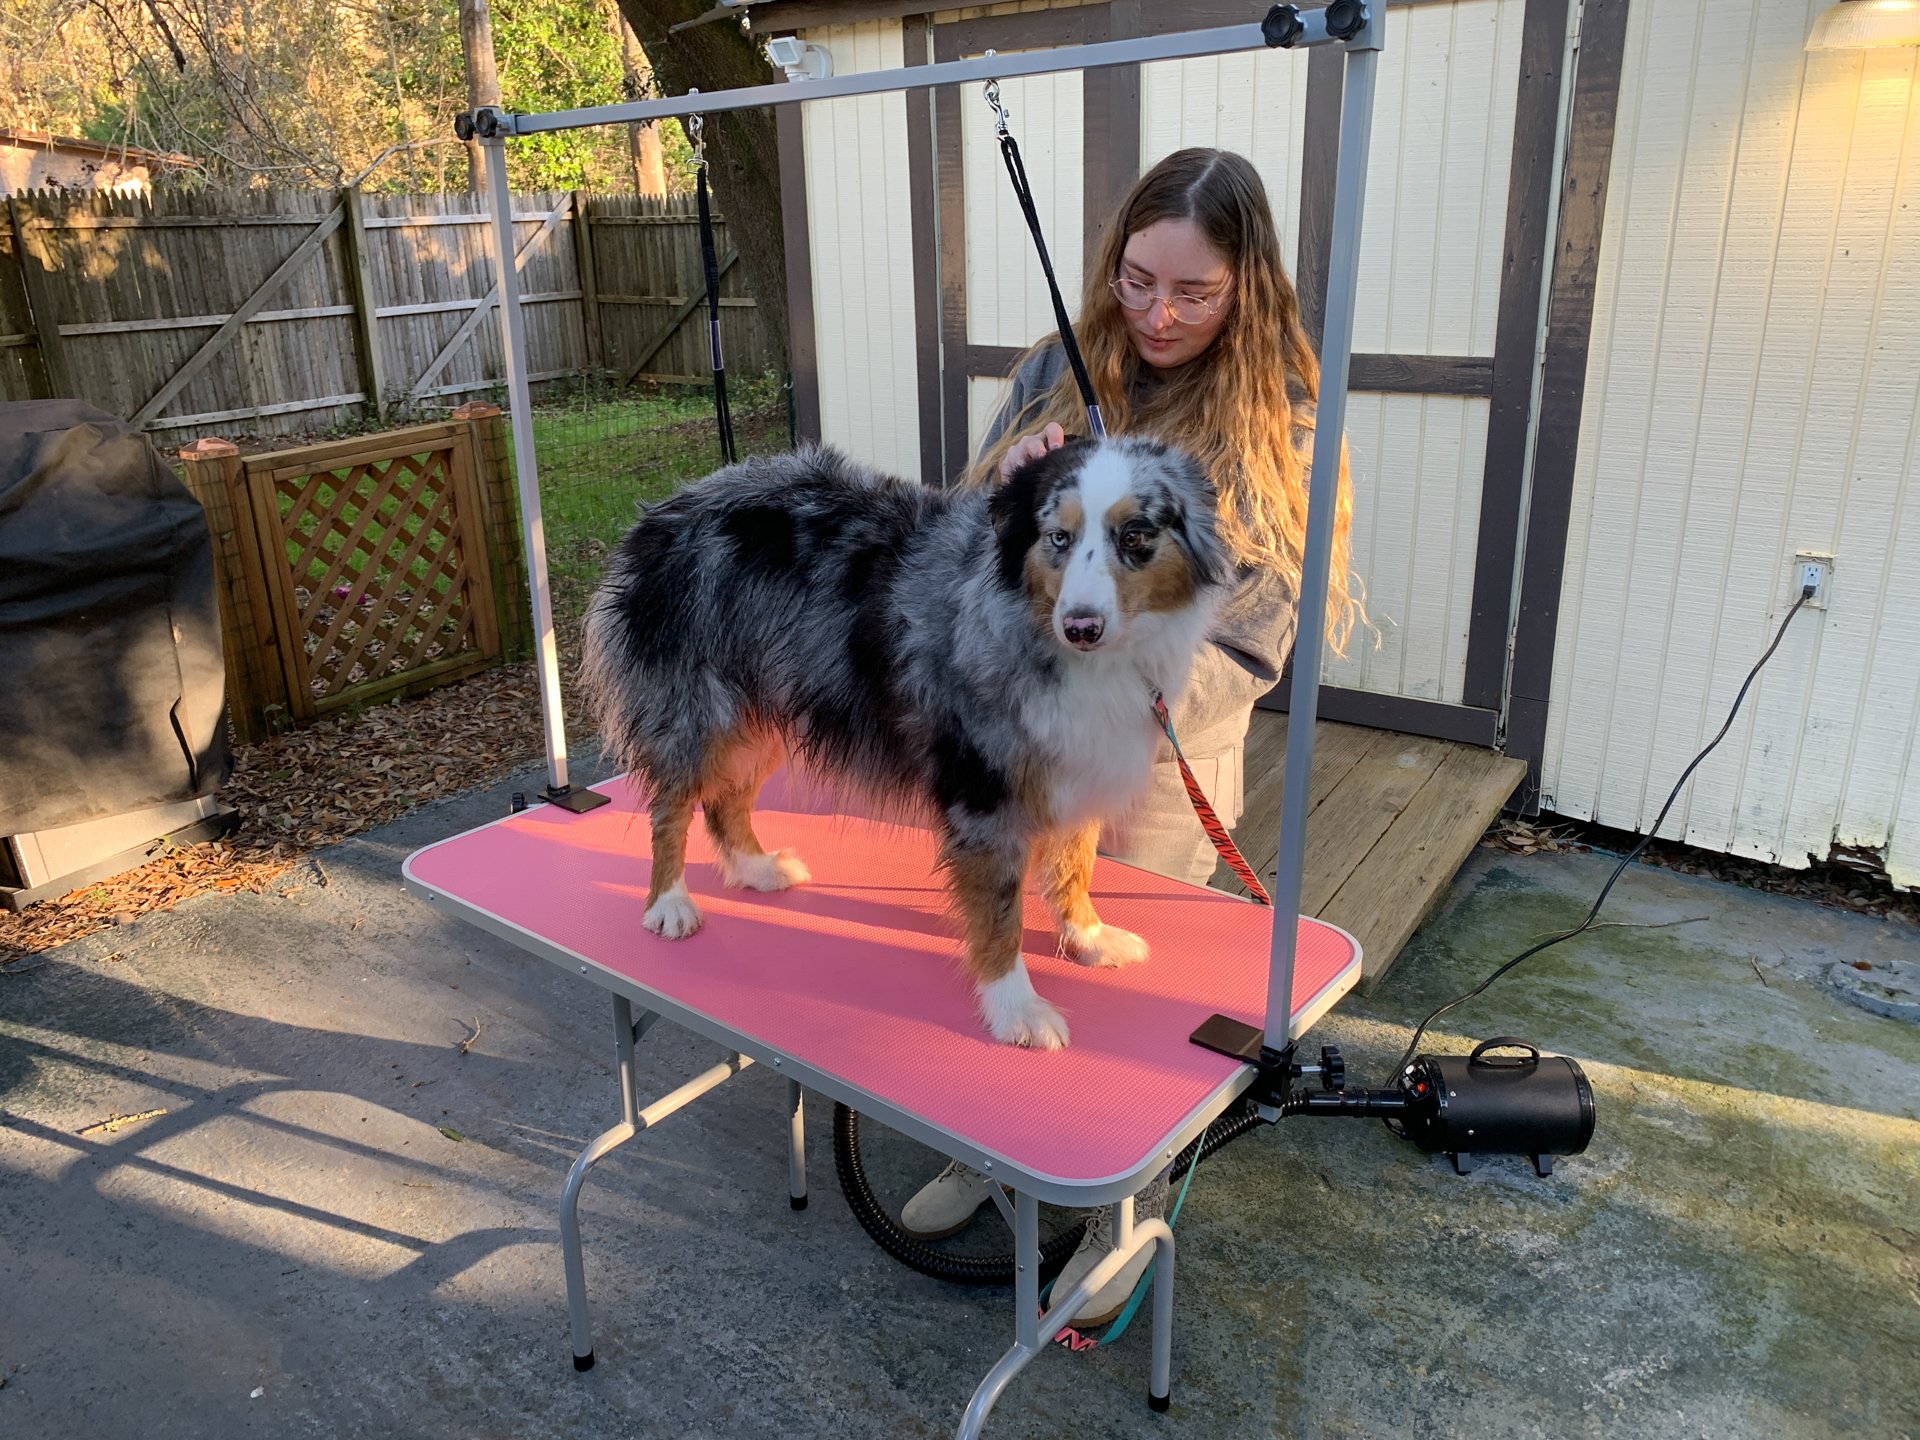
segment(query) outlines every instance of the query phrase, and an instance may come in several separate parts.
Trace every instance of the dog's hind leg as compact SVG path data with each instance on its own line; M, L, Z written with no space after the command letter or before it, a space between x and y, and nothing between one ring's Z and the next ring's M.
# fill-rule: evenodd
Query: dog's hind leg
M1051 835L1039 849L1034 869L1039 886L1057 919L1060 948L1067 957L1087 966L1117 967L1144 961L1150 952L1146 941L1132 932L1101 922L1088 894L1099 834L1098 821L1076 829Z
M763 849L752 826L752 804L766 778L778 765L782 754L776 742L765 741L741 748L730 756L718 781L707 789L702 802L707 829L715 845L722 874L727 885L763 892L779 891L810 880L810 873L790 848L771 854Z
M647 906L641 921L646 929L667 939L685 938L699 929L703 918L686 889L684 873L687 836L696 794L691 784L657 785L651 808L652 830L652 867Z
M1035 992L1022 957L1022 887L1028 859L1025 846L969 844L950 834L940 856L964 928L967 970L974 982L984 1021L996 1040L1041 1049L1062 1049L1069 1041L1068 1026L1059 1011Z

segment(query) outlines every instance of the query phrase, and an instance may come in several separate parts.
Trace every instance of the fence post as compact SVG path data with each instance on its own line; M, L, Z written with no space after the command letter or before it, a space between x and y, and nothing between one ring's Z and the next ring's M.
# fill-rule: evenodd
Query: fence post
M231 723L238 743L249 744L268 737L289 718L288 698L261 567L263 563L246 486L245 468L236 445L223 439L205 437L180 449L185 483L203 507L214 544L216 583Z
M37 325L28 303L24 283L23 241L16 227L11 209L0 206L0 331L11 332L0 339L0 346L21 349L20 365L27 393L17 398L37 399L54 398L44 354L36 333Z
M587 369L597 377L604 368L604 346L598 297L598 277L591 236L591 224L588 211L588 198L583 191L572 191L574 237L582 297L581 301Z
M521 549L517 493L512 472L509 438L501 408L478 400L454 408L449 418L469 425L478 472L478 488L485 511L483 527L501 638L502 658L511 661L523 661L534 653L525 559Z
M37 343L51 398L79 398L66 359L46 277L51 268L46 262L53 244L43 230L34 241L29 241L28 221L36 214L31 196L16 196L6 201L12 226L26 308Z
M387 421L386 385L378 340L377 297L372 278L364 216L364 197L358 186L349 186L341 194L347 210L346 241L347 276L352 301L358 364L368 412L382 425Z

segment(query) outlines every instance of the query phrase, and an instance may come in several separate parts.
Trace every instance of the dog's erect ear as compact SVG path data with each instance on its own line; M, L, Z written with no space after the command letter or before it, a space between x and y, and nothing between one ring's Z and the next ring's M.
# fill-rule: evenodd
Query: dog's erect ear
M1014 471L1009 479L996 485L990 495L989 512L996 530L1001 532L1023 512L1030 516L1035 514L1064 477L1078 470L1081 456L1094 442L1078 437L1071 437L1060 447L1026 463Z
M1166 530L1185 555L1197 583L1206 588L1224 583L1231 572L1231 558L1219 536L1216 522L1218 502L1217 493L1208 471L1195 457L1180 449L1155 441L1144 442L1160 469L1166 493L1172 505Z
M1085 453L1095 442L1077 437L1017 469L1008 480L991 493L988 512L996 535L1000 580L1009 587L1019 587L1027 553L1038 540L1038 515L1056 488L1080 469Z

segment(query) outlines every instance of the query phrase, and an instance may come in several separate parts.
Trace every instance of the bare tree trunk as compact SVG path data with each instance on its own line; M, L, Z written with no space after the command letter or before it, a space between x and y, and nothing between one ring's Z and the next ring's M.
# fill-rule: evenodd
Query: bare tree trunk
M664 155L658 121L644 124L633 123L628 126L629 147L636 189L641 194L664 195L666 191ZM637 98L645 90L635 60L635 48L632 33L616 9L614 19L622 44L624 79L624 93L630 98Z
M776 124L770 109L723 112L706 119L705 131L712 183L760 311L774 331L783 355L788 347L786 274ZM736 20L729 17L672 34L669 27L707 12L711 0L619 0L620 10L642 46L663 94L681 95L694 86L709 92L771 83L780 78Z
M458 9L467 78L468 109L502 104L495 59L487 0L459 0ZM470 192L478 194L485 187L485 160L481 142L477 138L467 141Z
M666 189L664 154L658 122L631 126L630 141L637 189L641 194L665 195Z

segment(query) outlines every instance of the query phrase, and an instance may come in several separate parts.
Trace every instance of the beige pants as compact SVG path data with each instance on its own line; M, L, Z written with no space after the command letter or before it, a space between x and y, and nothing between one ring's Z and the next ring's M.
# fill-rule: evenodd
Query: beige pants
M1155 764L1149 790L1133 814L1103 830L1101 851L1113 858L1190 883L1205 885L1213 874L1218 857L1193 808L1176 763L1170 759ZM1205 756L1188 756L1194 775L1222 822L1232 828L1243 805L1243 746L1237 744L1230 749Z

